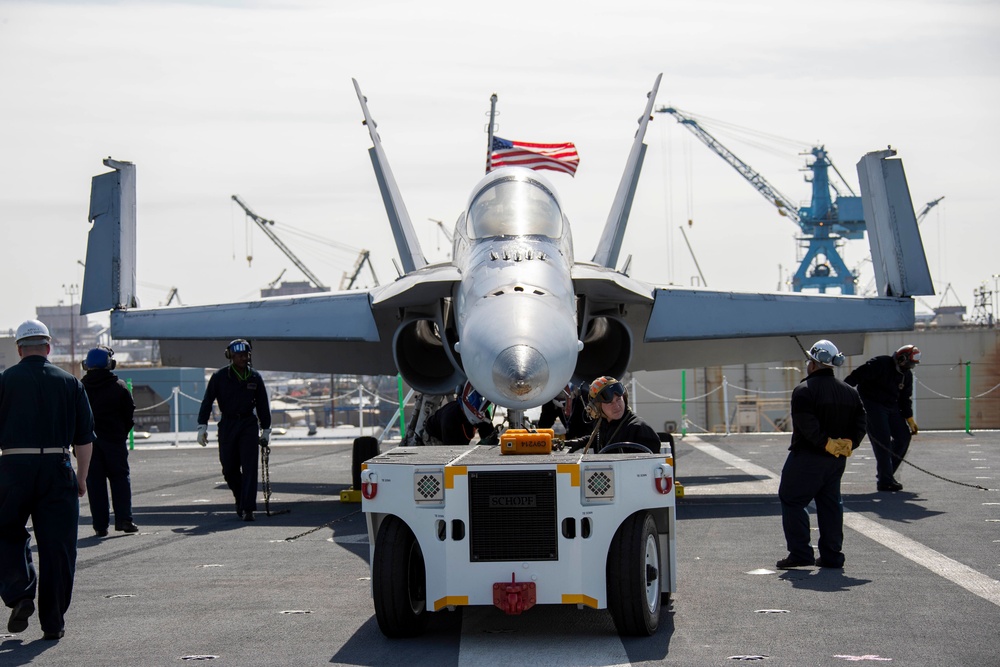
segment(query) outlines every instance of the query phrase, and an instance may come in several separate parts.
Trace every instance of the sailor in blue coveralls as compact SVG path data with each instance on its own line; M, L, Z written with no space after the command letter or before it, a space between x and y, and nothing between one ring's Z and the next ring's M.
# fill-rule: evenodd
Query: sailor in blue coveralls
M127 438L134 425L135 403L126 383L113 373L117 364L111 347L99 346L89 351L82 366L86 373L82 380L94 415L96 438L87 482L93 526L97 537L107 537L110 520L108 489L110 484L112 505L114 510L116 531L135 534L140 529L133 523Z
M225 356L231 363L215 372L210 379L198 415L198 441L203 447L208 444L207 425L213 402L218 401L221 418L218 425L219 455L225 481L235 497L237 516L246 521L253 521L256 508L258 465L257 447L268 447L271 430L271 417L266 389L261 375L250 366L251 346L246 339L236 339L225 348Z
M845 559L843 552L843 510L841 492L841 480L846 468L846 460L859 445L865 434L866 416L858 391L834 376L833 368L843 365L845 359L834 344L826 339L816 342L808 352L807 375L792 391L791 404L792 434L789 452L781 473L778 493L782 511L782 524L789 555L776 563L777 568L784 569L815 565L820 567L843 568ZM815 559L810 537L808 505L814 501L819 535L817 542L819 557Z
M894 354L873 357L846 377L844 382L857 388L862 398L867 414L867 432L876 461L877 491L898 492L904 487L894 476L905 457L913 435L917 434L918 427L914 417L912 397L913 391L913 367L920 362L921 351L913 345L903 345Z
M83 386L77 378L48 362L50 336L46 325L36 320L28 320L17 328L16 343L21 361L0 374L0 549L0 598L12 609L7 628L12 633L24 632L35 609L34 599L37 591L40 623L44 639L57 640L64 635L64 616L70 605L75 572L79 515L79 498L83 497L95 437L93 415ZM38 548L39 570L37 575L32 559L27 522L30 516ZM74 473L69 447L74 445L79 471Z

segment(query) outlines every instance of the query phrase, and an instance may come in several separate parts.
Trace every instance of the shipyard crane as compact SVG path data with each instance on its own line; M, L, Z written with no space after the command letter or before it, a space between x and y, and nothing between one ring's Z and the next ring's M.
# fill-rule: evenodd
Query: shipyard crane
M282 278L286 271L283 267L278 276L272 281L268 284L267 289L275 289L280 282Z
M440 230L449 242L453 242L453 235L446 227L443 221L436 219L428 218L429 221L436 223Z
M298 258L280 239L269 227L275 225L274 221L263 218L252 211L235 193L231 198L245 211L246 215L256 223L261 229L282 251L316 288L323 291L329 291L329 287L325 286Z
M934 207L938 205L940 201L944 199L944 195L938 198L927 203L924 207L916 217L918 225L920 224L927 215Z
M813 174L805 179L812 184L812 198L809 206L800 207L770 184L764 177L736 155L707 131L693 118L673 107L660 107L656 113L668 113L744 177L756 190L777 207L779 213L797 223L804 234L799 239L807 250L792 280L792 290L798 292L806 288L815 288L824 294L828 288L839 288L842 294L853 295L858 276L847 267L837 248L845 239L860 239L864 237L865 226L861 197L856 196L833 164L823 146L813 146L809 152L814 159L806 166ZM843 197L830 180L828 171L831 167L841 178L850 194ZM835 201L831 198L831 188L838 195Z
M170 306L175 299L179 305L183 305L179 296L177 287L171 287L166 301L164 306Z
M428 220L436 224L440 231L451 245L454 243L453 234L445 225L443 221L429 217ZM440 236L437 237L438 243L438 249L440 252ZM451 258L451 250L449 250L446 257Z
M374 286L379 286L379 282L373 266L370 259L370 254L368 250L362 249L354 265L353 272L349 277L347 272L344 272L339 288L341 290L351 289L356 281L364 265L367 263L371 273L374 282Z

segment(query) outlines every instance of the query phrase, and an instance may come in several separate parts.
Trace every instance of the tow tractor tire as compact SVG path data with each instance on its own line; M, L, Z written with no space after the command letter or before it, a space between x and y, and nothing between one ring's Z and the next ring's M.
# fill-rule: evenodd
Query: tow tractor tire
M356 490L361 490L361 467L363 463L379 454L379 444L377 438L369 436L363 436L355 439L353 443L352 456L352 488Z
M662 600L661 591L661 562L659 540L654 520L648 512L642 511L629 516L618 529L612 541L607 559L606 574L608 607L619 634L625 636L649 636L655 633L658 627Z
M409 527L398 517L388 516L383 521L377 534L373 558L372 577L374 604L378 625L383 634L390 638L414 637L422 633L427 623L428 615L426 603L426 581L424 561L419 544Z

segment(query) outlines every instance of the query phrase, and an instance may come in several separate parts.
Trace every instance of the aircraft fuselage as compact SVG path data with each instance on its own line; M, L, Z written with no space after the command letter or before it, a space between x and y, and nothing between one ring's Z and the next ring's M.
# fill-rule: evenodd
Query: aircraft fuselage
M506 168L494 171L479 183L466 210L456 225L454 260L462 275L453 298L458 337L456 348L469 381L488 399L501 406L516 409L530 408L551 399L571 380L581 345L579 340L572 278L573 250L569 227L551 184L530 169Z

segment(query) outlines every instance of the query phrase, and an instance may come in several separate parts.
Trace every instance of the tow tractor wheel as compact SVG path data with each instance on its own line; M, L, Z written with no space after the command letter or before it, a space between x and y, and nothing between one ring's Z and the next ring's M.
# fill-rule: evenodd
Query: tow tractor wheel
M659 542L654 520L648 512L642 511L629 516L617 530L610 547L606 569L608 607L619 634L629 636L649 636L655 633L658 627L661 605L661 565Z
M420 546L409 527L399 517L389 516L383 520L376 538L372 570L373 593L377 622L384 635L391 638L413 637L421 634L427 623L426 589L425 566Z
M352 488L356 490L361 490L361 467L364 462L374 457L379 455L379 443L377 438L369 436L362 436L354 440L352 452Z

